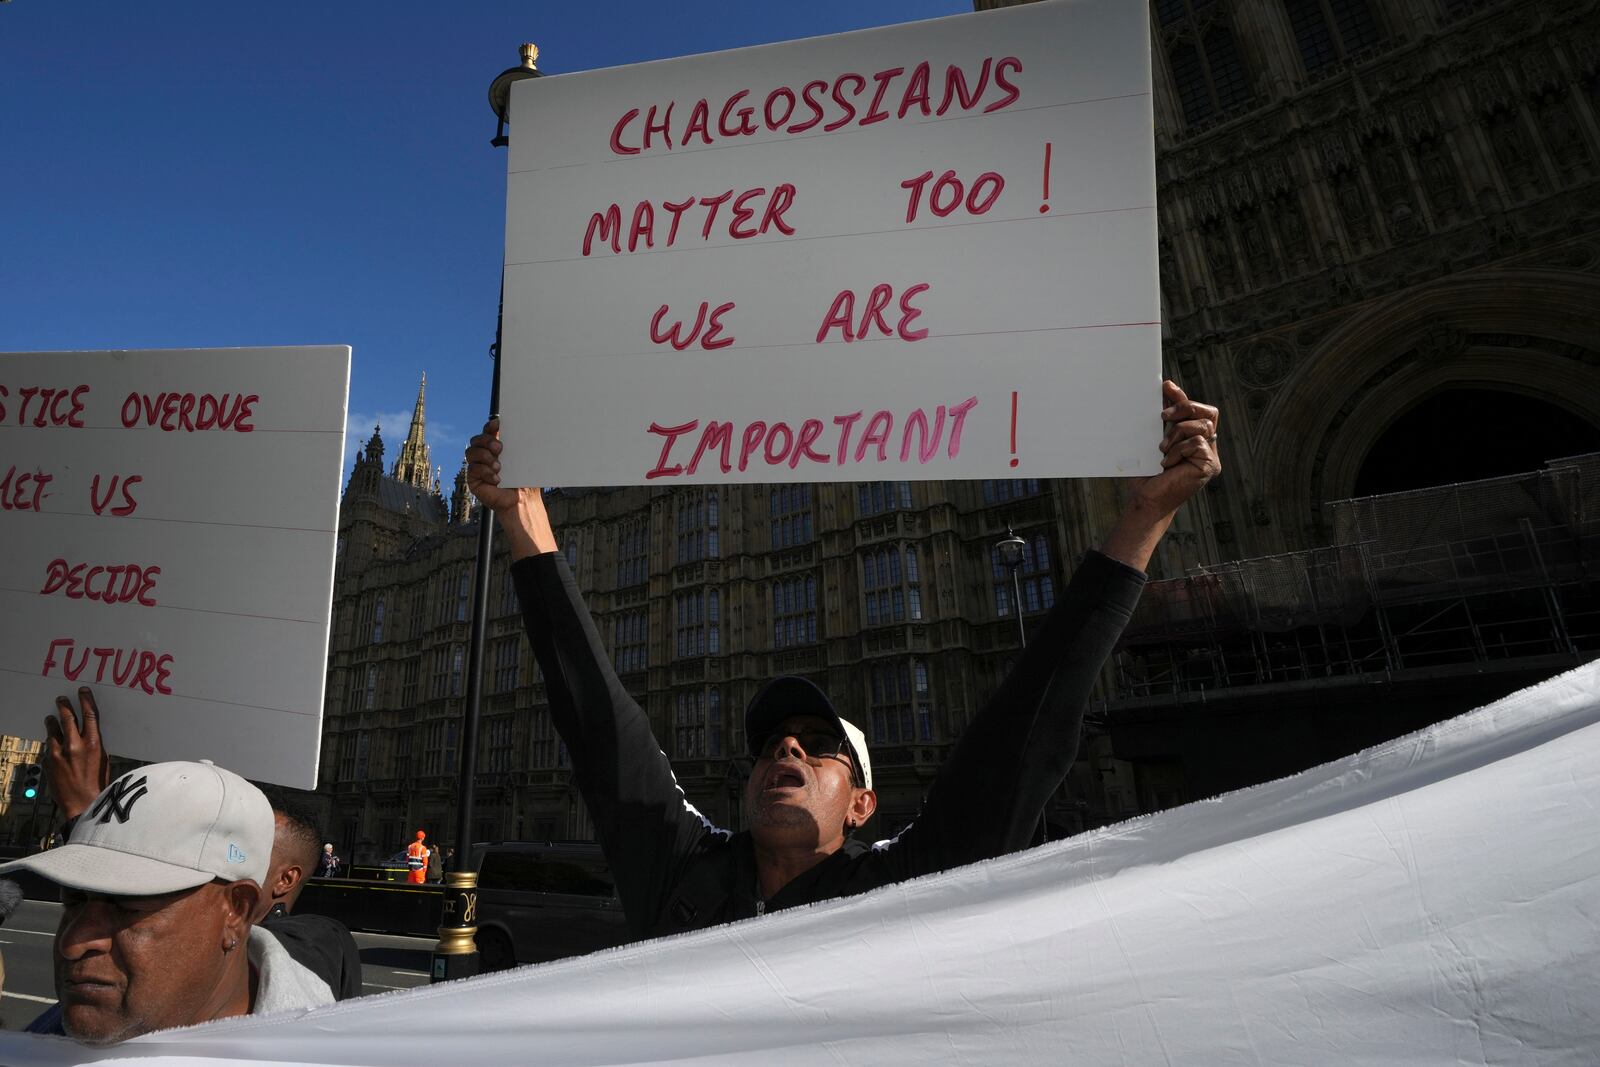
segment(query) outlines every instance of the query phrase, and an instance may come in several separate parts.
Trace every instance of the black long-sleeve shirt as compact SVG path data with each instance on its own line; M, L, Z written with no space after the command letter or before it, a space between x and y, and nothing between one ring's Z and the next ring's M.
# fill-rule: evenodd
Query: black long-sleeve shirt
M573 770L613 873L630 928L640 939L705 927L793 905L860 893L887 884L1026 848L1048 797L1064 778L1075 759L1084 706L1095 678L1130 616L1145 582L1142 573L1097 553L1089 554L999 690L970 723L935 783L917 820L892 840L870 845L854 840L790 882L769 900L760 901L751 835L716 828L686 799L644 713L619 681L565 561L557 552L518 560L511 569L534 654L542 668L553 721L570 753Z

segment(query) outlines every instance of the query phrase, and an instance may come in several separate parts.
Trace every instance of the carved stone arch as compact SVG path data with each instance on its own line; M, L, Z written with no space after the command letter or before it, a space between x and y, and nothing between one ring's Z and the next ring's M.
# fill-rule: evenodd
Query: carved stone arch
M1360 465L1376 440L1404 410L1445 388L1477 388L1511 392L1550 403L1594 425L1600 411L1600 346L1593 332L1594 308L1600 305L1600 278L1565 271L1509 269L1444 279L1377 301L1330 333L1285 382L1265 412L1253 449L1260 462L1261 484L1291 542L1302 545L1322 538L1322 504L1351 494ZM1496 342L1506 337L1535 341L1515 348ZM1477 430L1492 437L1493 426Z

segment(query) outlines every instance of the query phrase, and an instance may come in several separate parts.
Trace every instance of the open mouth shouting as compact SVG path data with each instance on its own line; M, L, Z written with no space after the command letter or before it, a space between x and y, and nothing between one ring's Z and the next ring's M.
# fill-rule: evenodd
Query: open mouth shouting
M782 760L774 763L767 773L762 792L766 794L788 789L804 789L808 783L801 764L791 760Z

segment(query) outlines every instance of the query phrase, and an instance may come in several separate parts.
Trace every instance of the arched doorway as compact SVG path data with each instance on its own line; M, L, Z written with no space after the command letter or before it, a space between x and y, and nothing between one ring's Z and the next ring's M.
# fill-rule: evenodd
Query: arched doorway
M1539 470L1549 459L1600 451L1600 428L1569 411L1534 397L1493 389L1447 388L1425 397L1395 418L1371 445L1356 474L1353 496L1367 496Z
M1323 338L1276 389L1251 445L1260 487L1258 524L1272 529L1280 539L1261 539L1252 550L1268 552L1324 544L1332 534L1323 509L1330 502L1387 488L1483 478L1506 470L1486 462L1513 447L1511 439L1542 418L1526 412L1563 412L1553 418L1592 427L1600 406L1600 357L1590 324L1600 300L1600 278L1556 270L1511 269L1449 276L1370 303ZM1473 425L1461 420L1455 432L1456 446L1486 461L1453 475L1404 454L1395 463L1368 462L1379 442L1417 406L1447 390L1523 398L1515 428L1500 410ZM1529 465L1526 455L1513 456L1518 470L1538 469L1547 458L1584 451L1582 445L1556 448ZM1387 466L1410 473L1398 482L1362 477L1363 469Z

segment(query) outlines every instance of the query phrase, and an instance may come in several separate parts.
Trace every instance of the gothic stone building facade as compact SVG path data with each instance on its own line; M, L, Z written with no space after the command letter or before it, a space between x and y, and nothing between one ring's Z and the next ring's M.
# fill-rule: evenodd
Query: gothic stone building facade
M1319 550L1340 541L1337 500L1522 471L1600 447L1600 15L1592 2L1536 0L1157 0L1151 5L1166 369L1194 394L1222 404L1226 475L1183 515L1152 570L1171 579L1233 560ZM888 483L559 492L550 497L558 533L624 681L645 707L689 797L722 825L739 826L740 710L761 680L784 671L815 677L870 731L881 784L880 833L910 819L949 746L998 681L1016 647L1015 614L1041 611L1115 514L1120 485L1109 482ZM432 483L384 475L377 435L344 494L323 775L340 847L392 852L415 825L446 834L451 823L474 539L461 494L449 509ZM494 568L475 837L585 837L588 832L498 558ZM1094 733L1051 818L1064 831L1205 792L1191 765L1120 759L1141 749ZM1153 692L1139 662L1123 662L1096 709L1115 717ZM1031 545L1018 606L992 549L1010 523Z
M1049 608L1073 561L1057 557L1086 539L1063 502L1076 497L1071 487L1029 481L550 491L546 497L559 538L622 680L645 709L688 797L720 825L737 827L745 773L742 709L763 681L782 672L803 674L821 683L872 739L881 814L867 832L890 832L911 819L952 742L1015 657L1019 642L1012 576L995 561L994 547L1011 523L1030 545L1019 577L1024 623ZM416 827L441 836L452 832L477 523L448 520L438 498L430 505L378 470L382 445L375 437L344 494L322 787L332 804L329 833L362 860L389 854ZM523 633L504 554L496 553L491 580L474 838L586 839L592 832L550 719L540 676ZM1087 789L1085 780L1057 799L1057 833L1106 819L1102 795Z

